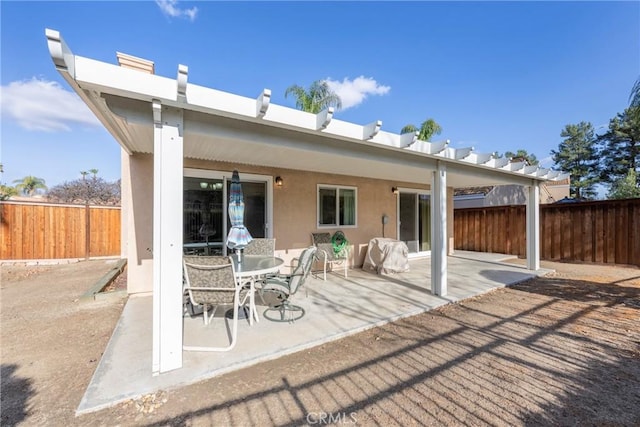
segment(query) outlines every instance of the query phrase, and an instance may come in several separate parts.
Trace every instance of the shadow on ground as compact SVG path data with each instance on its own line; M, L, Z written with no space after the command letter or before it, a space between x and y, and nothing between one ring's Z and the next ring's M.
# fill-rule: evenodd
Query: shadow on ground
M189 425L195 421L220 425L287 425L345 423L364 425L417 424L460 425L640 425L640 309L631 303L640 299L640 283L634 278L603 283L550 277L533 280L368 331L348 338L194 385L186 395L182 390L171 391L165 409L176 416L152 415L147 420L149 425ZM192 401L188 396L207 396Z
M29 406L29 401L34 393L31 379L21 377L16 375L17 365L13 364L1 364L0 369L1 386L0 388L1 414L2 426L15 425L25 420L30 413Z

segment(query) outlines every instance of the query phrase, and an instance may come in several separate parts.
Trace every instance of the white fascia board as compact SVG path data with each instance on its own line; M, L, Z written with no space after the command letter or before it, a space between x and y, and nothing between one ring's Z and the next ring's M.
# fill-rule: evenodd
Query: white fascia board
M459 201L470 200L483 199L487 196L485 194L477 193L479 194L463 195L456 195L454 196L454 200Z
M75 80L80 88L151 102L155 99L159 100L165 105L254 122L311 134L324 134L333 138L361 144L376 144L399 150L408 151L400 146L401 135L380 130L374 137L367 141L363 141L364 126L333 119L324 130L317 130L317 115L287 107L271 104L262 118L256 117L256 99L233 94L188 83L186 87L186 102L179 102L176 79L172 79L125 68L75 55ZM456 159L456 150L448 146L441 151L438 143L421 142L420 146L410 150L414 155L443 160L448 164L462 164L506 177L502 174L510 175L515 181L521 181L515 176L523 176L523 172L515 173L502 167L500 159L492 159L484 164L475 164L467 159ZM106 126L105 112L92 108ZM547 179L537 176L529 177L541 181ZM82 98L89 104L86 97Z
M489 153L477 153L471 152L468 156L463 159L462 160L469 163L478 165L487 163L487 162L493 158L493 154Z
M536 179L517 172L511 172L503 170L497 170L493 168L480 166L475 166L464 162L459 161L455 162L446 162L448 172L452 175L463 176L467 177L471 186L474 181L485 181L489 185L507 185L511 184L520 185L530 185L532 179Z
M142 72L82 57L75 56L75 68L76 72L75 79L82 88L88 88L99 89L103 92L151 102L154 99L177 102L177 91L176 80Z

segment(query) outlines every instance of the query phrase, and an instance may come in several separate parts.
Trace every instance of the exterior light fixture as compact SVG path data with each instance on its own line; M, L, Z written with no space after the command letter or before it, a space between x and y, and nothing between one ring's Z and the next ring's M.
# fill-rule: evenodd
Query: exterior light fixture
M399 195L399 191L398 187L392 187L392 193L397 195L398 193Z
M275 177L275 184L280 187L283 186L283 180L280 176L276 176L278 177Z
M200 182L200 185L201 189L207 189L208 187L208 183L206 182Z

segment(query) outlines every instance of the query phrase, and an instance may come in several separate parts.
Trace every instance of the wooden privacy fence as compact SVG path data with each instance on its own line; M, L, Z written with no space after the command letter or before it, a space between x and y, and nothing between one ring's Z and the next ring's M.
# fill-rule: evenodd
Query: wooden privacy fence
M540 205L540 259L560 261L572 261L640 265L640 199L627 199L577 203L544 205ZM493 207L455 209L454 214L454 229L455 249L488 252L503 253L526 257L526 206L500 206Z
M24 202L0 202L0 259L5 260L84 258L106 256L117 256L121 254L120 241L120 207L51 204Z

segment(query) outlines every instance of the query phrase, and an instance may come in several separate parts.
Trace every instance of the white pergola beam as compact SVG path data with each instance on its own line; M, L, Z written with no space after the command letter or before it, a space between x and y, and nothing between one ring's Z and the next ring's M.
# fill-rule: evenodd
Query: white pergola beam
M468 157L472 152L474 149L474 147L467 147L465 148L459 148L455 150L455 159L464 159Z
M443 296L447 296L447 284L448 280L447 275L447 172L445 162L437 161L437 168L432 174L431 230L432 234L431 263L431 291L433 295Z
M321 130L326 128L332 120L334 112L334 107L330 107L322 111L316 115L316 130Z
M535 271L540 269L540 240L539 229L540 225L539 210L540 193L539 188L539 182L533 179L528 189L528 198L526 208L526 228L527 268Z
M58 31L46 29L45 34L47 38L48 48L56 69L67 72L71 78L75 78L75 72L74 67L75 63L73 54Z
M468 156L461 160L474 164L478 164L478 165L487 163L487 162L493 158L493 154L491 153L477 153L471 152Z
M177 101L183 103L187 102L186 96L188 76L188 67L184 65L180 64L178 67L177 80Z
M504 166L502 168L510 171L519 171L525 167L526 163L527 162L509 162L509 160L507 160L508 163Z
M550 169L546 168L538 168L535 175L538 177L545 178L547 177L550 171Z
M271 97L271 93L270 89L265 88L261 94L258 97L256 101L256 117L263 118L266 113L270 104Z
M418 133L417 131L415 132L411 132L405 133L400 135L399 144L400 148L406 148L410 146L418 141Z
M381 119L371 123L367 125L363 126L363 140L368 140L376 136L380 130L381 128L382 123Z
M162 106L160 102L154 101L152 105L154 120L154 158L153 231L153 326L152 371L154 375L170 371L182 367L183 330L182 325L182 278L183 182L183 110Z
M409 148L416 151L421 152L432 155L436 155L446 149L449 143L449 140L434 142L430 142L419 140Z

